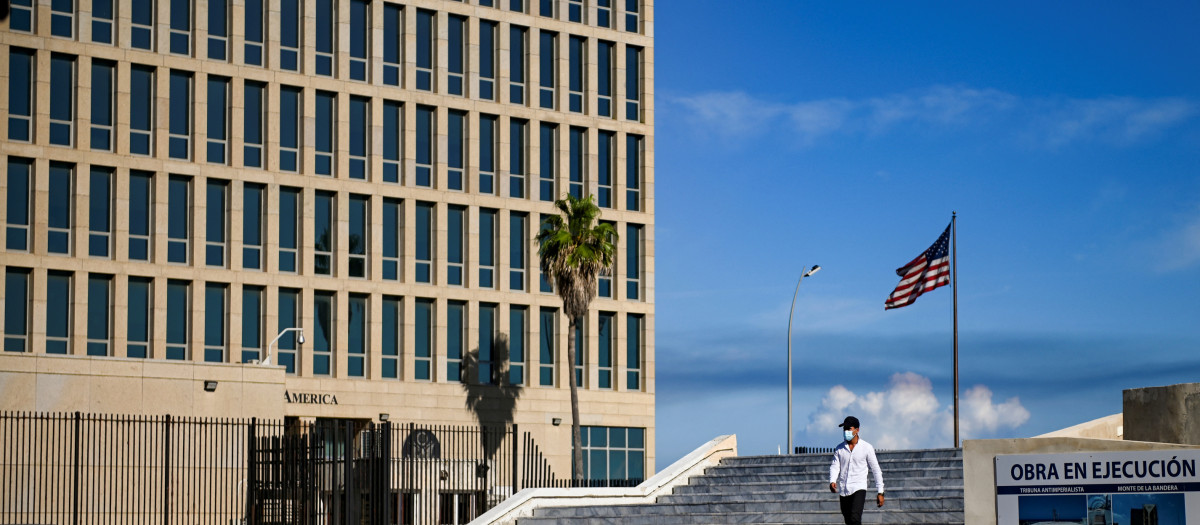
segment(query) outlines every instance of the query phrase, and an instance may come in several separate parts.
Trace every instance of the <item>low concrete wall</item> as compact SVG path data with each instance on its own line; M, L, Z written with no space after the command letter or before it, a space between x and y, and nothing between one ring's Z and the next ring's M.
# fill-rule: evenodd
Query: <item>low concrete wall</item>
M1193 414L1200 414L1200 383L1187 383L1165 386L1128 389L1123 391L1123 410L1125 422L1125 439L1143 441L1200 445L1200 418L1193 420L1189 416Z
M1118 440L1123 439L1123 414L1118 413L1063 429L1034 437L1041 438L1061 437Z
M515 523L518 518L532 516L536 508L584 505L608 505L652 503L661 495L669 493L677 486L687 484L690 477L702 474L707 468L717 465L722 458L737 455L736 435L725 435L711 440L636 487L630 488L549 488L527 489L521 491L472 521L469 525L486 525Z
M965 441L963 447L964 456L965 522L974 525L993 525L997 524L994 462L995 456L1006 454L1028 454L1097 452L1185 449L1194 449L1199 447L1164 443L1078 438L1051 437L1046 438L978 440Z

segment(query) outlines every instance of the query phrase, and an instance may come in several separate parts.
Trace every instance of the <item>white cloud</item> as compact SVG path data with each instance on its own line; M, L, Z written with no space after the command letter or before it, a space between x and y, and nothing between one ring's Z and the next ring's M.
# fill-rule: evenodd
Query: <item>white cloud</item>
M680 97L660 96L665 107L682 107L683 117L693 129L727 139L752 138L770 134L781 134L801 146L809 146L830 135L877 136L902 128L909 129L916 127L937 130L975 129L997 135L1024 137L1038 146L1053 148L1080 141L1097 141L1109 144L1126 145L1153 137L1196 116L1200 110L1196 102L1180 98L1144 99L1129 97L1109 97L1089 99L1021 97L993 89L977 89L960 86L933 86L922 90L858 99L836 98L782 102L765 100L744 92L712 92Z
M950 446L953 434L953 403L943 407L933 392L932 383L928 378L912 372L893 374L886 391L857 394L840 385L835 386L825 395L818 410L810 416L807 432L811 435L827 435L848 415L854 415L862 421L862 437L879 448L898 449ZM993 394L986 386L976 385L965 392L960 399L960 431L963 438L981 438L1017 428L1029 420L1030 414L1015 396L998 404L993 401Z

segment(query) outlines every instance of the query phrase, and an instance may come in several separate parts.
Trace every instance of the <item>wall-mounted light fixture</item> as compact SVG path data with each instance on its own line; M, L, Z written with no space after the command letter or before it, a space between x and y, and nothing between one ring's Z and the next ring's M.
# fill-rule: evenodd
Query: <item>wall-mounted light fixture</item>
M380 422L386 422L390 419L390 414L388 413L380 413L378 417Z
M213 392L217 389L218 381L212 380L204 380L204 391L209 392Z
M552 423L554 426L558 426L562 424L562 419L557 417L553 418L552 419Z

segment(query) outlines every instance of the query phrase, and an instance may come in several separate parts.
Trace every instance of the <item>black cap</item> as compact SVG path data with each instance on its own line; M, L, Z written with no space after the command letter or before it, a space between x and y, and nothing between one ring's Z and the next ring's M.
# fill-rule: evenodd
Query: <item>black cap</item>
M842 424L838 425L839 427L846 428L860 428L860 422L856 417L852 416L847 416Z

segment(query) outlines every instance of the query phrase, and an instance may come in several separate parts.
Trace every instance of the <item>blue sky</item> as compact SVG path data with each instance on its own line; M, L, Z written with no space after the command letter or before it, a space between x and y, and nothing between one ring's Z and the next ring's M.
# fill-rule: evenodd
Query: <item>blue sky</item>
M900 310L884 311L882 302L899 281L893 271L927 249L958 211L960 366L965 438L1032 436L1119 412L1122 388L1200 381L1200 66L1200 42L1193 37L1200 3L1003 2L755 2L666 1L655 5L657 447L660 469L715 435L737 433L741 454L774 453L786 440L786 331L791 294L802 268L817 263L825 269L802 284L794 324L794 443L830 447L840 435L830 422L851 411L863 420L863 436L878 446L949 447L952 359L951 289L942 287Z

